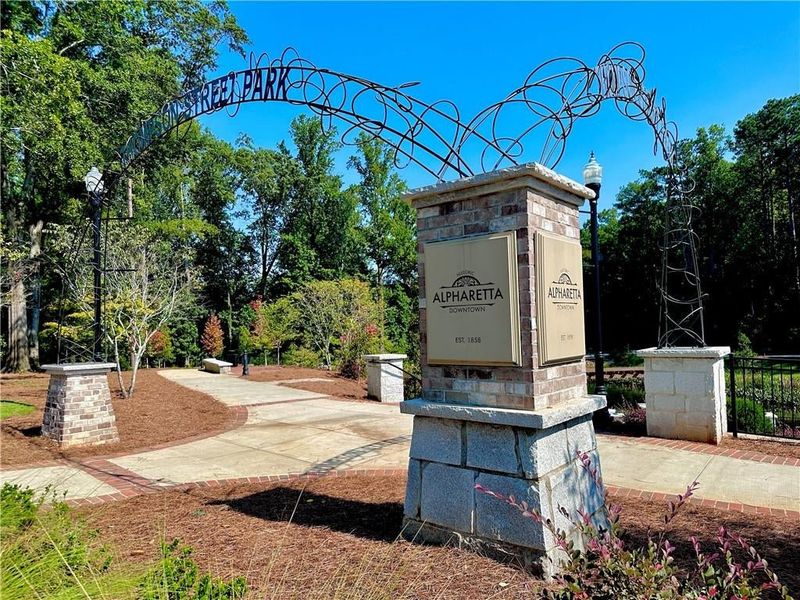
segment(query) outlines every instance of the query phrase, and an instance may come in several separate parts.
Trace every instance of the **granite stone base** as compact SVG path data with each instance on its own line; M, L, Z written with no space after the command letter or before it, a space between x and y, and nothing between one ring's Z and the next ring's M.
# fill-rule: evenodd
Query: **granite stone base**
M449 543L487 553L499 558L515 562L535 572L550 576L556 573L564 557L551 530L544 524L524 516L515 508L476 489L476 485L522 501L580 545L581 540L573 521L580 519L578 510L590 514L597 524L605 524L603 487L582 465L579 454L586 453L599 474L600 466L591 414L606 404L603 396L594 396L538 411L456 406L417 400L401 403L402 412L415 414L404 513L405 518L404 537L414 541L439 544Z
M42 365L43 370L50 374L50 379L42 426L42 435L51 438L63 447L113 443L119 440L107 378L108 372L114 367L114 363L77 363L78 364Z

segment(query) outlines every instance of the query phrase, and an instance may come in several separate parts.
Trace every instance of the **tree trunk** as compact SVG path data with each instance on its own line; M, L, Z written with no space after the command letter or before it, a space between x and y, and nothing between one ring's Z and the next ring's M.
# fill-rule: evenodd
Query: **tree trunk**
M227 306L228 310L227 313L228 335L228 346L231 351L233 351L234 344L233 339L232 314L232 307L231 298L230 287L228 287L227 294Z
M115 339L113 342L114 354L116 365L116 369L118 380L119 386L122 394L124 398L128 399L128 393L125 386L123 381L121 367L119 357L119 349L117 340Z
M27 316L27 306L22 263L16 262L9 267L13 278L10 295L9 310L9 337L8 370L18 372L25 372L30 370Z
M39 338L41 303L41 276L39 264L39 258L41 254L43 221L39 220L36 224L29 226L31 244L29 256L32 263L32 267L30 283L31 303L31 314L27 333L29 348L29 360L31 368L38 368L40 363L39 348Z
M138 357L132 357L132 362L131 366L132 372L130 384L129 389L128 387L126 398L130 399L133 395L137 376L138 368L141 357L137 356Z

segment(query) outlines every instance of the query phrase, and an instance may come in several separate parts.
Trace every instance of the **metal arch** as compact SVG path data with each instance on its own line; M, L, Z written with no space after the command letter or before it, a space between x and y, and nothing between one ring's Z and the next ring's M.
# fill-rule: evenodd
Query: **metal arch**
M593 116L604 101L612 100L621 114L632 120L646 121L654 131L654 151L661 149L665 160L670 161L677 138L677 127L666 119L666 104L656 99L656 91L645 88L644 49L639 43L628 42L618 45L600 58L595 67L573 57L549 60L530 72L523 85L465 122L456 104L446 99L427 103L406 92L419 82L410 82L391 87L359 77L317 67L290 47L273 60L265 53L257 57L251 53L248 69L231 72L201 85L170 101L148 118L117 152L123 173L156 140L192 119L224 110L233 118L244 103L276 101L310 108L326 130L339 121L347 125L340 138L344 144L352 144L354 133L360 130L382 139L394 150L396 167L405 167L412 161L440 181L450 176L464 177L515 164L524 153L523 141L541 128L548 129L539 162L553 169L564 155L567 138L577 120ZM504 117L516 108L526 109L533 122L519 134L503 132ZM481 158L478 168L473 168L466 157L472 153L475 149Z
M346 126L340 138L344 144L353 144L355 132L364 131L385 142L393 149L395 167L402 168L413 162L439 181L449 177L466 177L514 165L525 155L525 146L538 136L542 146L539 162L552 169L560 162L576 121L596 115L603 103L611 100L620 114L631 120L644 122L653 130L655 155L660 153L668 165L665 233L662 248L661 304L658 347L680 344L704 345L702 296L697 259L697 237L691 226L695 208L689 198L693 185L678 157L678 127L666 118L666 101L645 85L645 49L635 41L617 44L592 67L578 58L563 57L544 62L529 73L524 84L465 123L456 104L444 99L429 104L407 93L418 81L390 87L366 79L317 67L289 47L272 60L267 53L249 56L249 68L229 73L199 86L170 101L146 120L118 151L120 170L109 174L110 188L155 141L192 119L224 110L234 117L243 103L277 101L310 108L326 131L339 122ZM513 111L520 111L531 124L518 133ZM471 166L467 156L480 156L479 165Z

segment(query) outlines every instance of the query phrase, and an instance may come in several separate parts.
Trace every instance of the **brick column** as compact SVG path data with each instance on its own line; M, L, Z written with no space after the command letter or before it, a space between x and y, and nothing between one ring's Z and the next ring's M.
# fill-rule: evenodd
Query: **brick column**
M50 374L48 392L42 426L42 434L54 440L62 447L113 443L119 441L107 378L109 371L115 367L115 363L79 363L75 364L63 364L43 365L42 369Z
M605 406L605 397L587 395L583 344L573 345L560 361L546 360L538 340L554 333L564 341L577 329L582 342L582 304L571 307L570 330L562 329L565 321L538 322L538 303L555 281L536 282L537 252L544 252L543 238L573 248L580 236L578 208L594 192L535 163L413 191L407 198L417 210L422 389L422 398L401 403L401 412L414 415L405 506L404 536L415 541L451 543L522 563L549 576L557 571L563 556L549 530L504 503L478 491L476 485L522 500L580 544L582 540L574 523L582 509L599 524L604 522L603 489L583 466L578 452L586 454L599 475L600 467L591 413ZM477 364L431 364L428 354L430 319L441 319L452 306L446 306L426 289L426 244L458 240L455 261L477 265L479 251L468 250L470 239L506 233L507 249L516 248L516 265L483 263L481 279L468 268L455 274L465 276L474 290L510 270L518 292L508 305L514 325L519 324L519 347L513 332L510 356L493 362L489 359ZM580 260L562 273L576 294L582 286ZM499 312L486 311L481 318L491 319L487 331L500 330ZM442 336L434 342L460 344L464 338ZM475 357L460 351L451 355L467 361ZM464 290L456 281L447 290ZM449 299L465 292L450 292ZM551 296L546 307L555 306Z
M580 241L579 206L594 194L591 190L534 163L414 191L408 197L417 212L418 264L420 296L420 331L423 398L430 401L523 409L541 408L584 396L586 392L585 360L581 359L554 366L541 366L538 353L535 286L535 234L540 231L560 236L567 240ZM508 231L516 232L522 361L521 367L486 368L454 365L427 365L427 314L424 264L426 243Z

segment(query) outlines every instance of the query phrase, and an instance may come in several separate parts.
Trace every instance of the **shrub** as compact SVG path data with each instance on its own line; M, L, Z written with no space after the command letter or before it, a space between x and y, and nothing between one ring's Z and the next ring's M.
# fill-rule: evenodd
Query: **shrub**
M350 330L340 336L339 371L343 376L357 380L363 374L365 366L363 355L377 352L379 348L379 331L376 325L370 323L363 327Z
M239 600L246 594L246 580L241 576L228 581L200 573L191 556L192 548L180 547L178 540L162 545L160 561L148 569L123 565L112 571L111 551L98 540L98 532L90 528L64 503L51 496L35 496L33 490L6 483L0 490L0 554L2 561L0 584L3 600L39 599L82 600L89 598L113 598L117 600ZM49 499L49 506L44 508L44 499Z
M590 514L580 511L577 519L560 506L560 513L570 519L581 534L584 549L580 549L566 533L555 528L551 520L545 520L540 513L514 498L476 485L476 489L510 505L550 530L565 557L561 572L556 578L556 589L547 590L547 597L558 600L597 599L627 599L690 600L761 598L764 591L774 590L784 599L790 599L788 589L780 584L777 576L755 549L744 540L721 527L716 540L716 546L711 553L704 552L696 538L690 538L695 554L694 566L688 570L681 570L676 566L672 555L675 548L665 536L666 528L700 485L695 481L669 505L669 509L663 518L664 528L657 537L651 532L644 547L628 549L620 536L620 508L606 503L604 509L609 528L596 527ZM592 466L587 453L577 452L582 465L598 485L602 485L597 469ZM746 556L741 563L734 555Z
M108 571L111 562L110 553L97 539L97 533L86 526L84 522L74 517L67 505L52 498L53 502L46 511L42 508L44 496L36 498L33 491L6 483L0 491L0 530L2 534L0 549L3 564L0 586L4 600L27 598L117 597L114 580L109 578Z
M247 587L244 577L236 577L230 581L214 578L209 574L199 576L199 569L191 556L193 552L192 548L187 546L180 547L180 540L174 539L170 544L161 543L161 557L159 563L146 574L139 585L141 600L236 600L244 597Z
M757 355L752 348L752 344L750 339L745 333L740 331L737 335L736 346L735 354L742 357L753 357Z
M284 364L294 366L309 368L319 368L322 362L319 354L313 350L300 346L302 347L293 346L284 353Z
M637 404L624 409L624 423L636 431L645 432L646 430L646 409L638 406Z
M764 407L754 398L748 398L736 397L736 422L739 431L755 434L772 434L775 428L772 419L766 416ZM727 403L728 429L733 431L733 412L730 398L729 396Z

